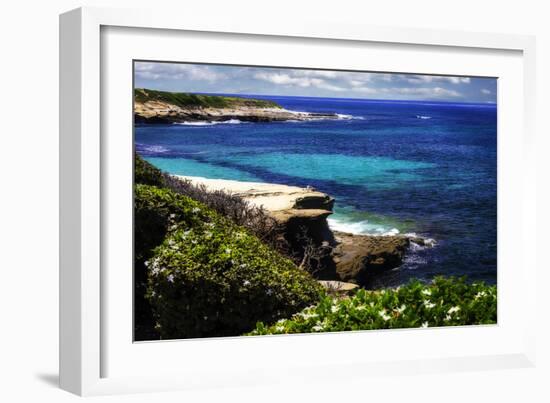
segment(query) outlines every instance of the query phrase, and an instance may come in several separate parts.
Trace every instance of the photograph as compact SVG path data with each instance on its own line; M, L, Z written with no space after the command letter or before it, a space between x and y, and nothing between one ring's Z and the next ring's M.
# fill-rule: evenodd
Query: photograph
M310 69L282 66L260 66L205 64L134 59L133 64L133 194L134 261L133 266L134 341L300 334L337 332L497 324L497 78L389 72Z

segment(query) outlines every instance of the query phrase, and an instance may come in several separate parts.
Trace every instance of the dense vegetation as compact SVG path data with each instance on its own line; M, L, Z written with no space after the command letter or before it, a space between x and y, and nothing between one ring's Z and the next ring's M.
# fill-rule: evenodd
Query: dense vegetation
M142 329L136 325L136 339L145 339L152 334L145 331L147 326L155 325L155 332L162 338L181 338L230 335L239 335L253 328L257 321L272 322L290 315L319 300L323 293L322 289L309 274L297 268L294 263L270 248L244 228L237 225L199 202L166 188L140 184L136 184L134 201L135 215L136 302L136 323L140 321ZM160 179L145 164L136 171L136 177L141 180ZM146 300L140 299L141 294L146 294ZM148 312L153 318L146 321Z
M175 217L171 223L170 232L161 246L157 247L148 263L149 272L148 297L155 313L159 331L163 338L178 338L239 335L252 329L257 321L272 323L277 320L289 316L319 300L322 290L316 281L304 271L298 269L293 263L262 243L243 228L235 225L211 212L207 208L183 196L177 196L178 203L185 204L185 221ZM172 191L156 189L152 192L173 195Z
M480 324L494 324L497 320L497 295L496 286L489 286L482 283L468 284L464 278L450 278L436 277L432 283L427 285L417 281L413 281L406 285L398 288L375 291L360 290L352 297L339 299L328 296L324 297L319 304L307 308L288 319L283 319L272 325L258 322L255 330L248 334L256 335L361 330L400 328L449 326Z
M138 88L134 90L134 101L142 103L149 101L160 101L168 103L184 108L235 108L246 107L269 108L281 108L281 106L272 101L247 98L225 96L167 92L163 91Z

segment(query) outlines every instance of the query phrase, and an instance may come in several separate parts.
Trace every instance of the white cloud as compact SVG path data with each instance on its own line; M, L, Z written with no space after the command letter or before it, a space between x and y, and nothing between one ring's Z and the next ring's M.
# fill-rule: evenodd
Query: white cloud
M332 83L320 77L332 77L335 72L313 71L298 71L289 73L273 72L267 72L263 71L255 74L254 78L275 84L287 86L295 86L305 88L311 87L333 91L344 91L345 88Z
M142 62L135 62L135 74L137 78L155 80L167 79L171 80L188 79L212 82L214 82L227 77L223 74L214 70L208 66L187 64L158 63Z
M375 88L362 86L364 87L355 87L351 89L352 91L364 94L375 94L379 93L379 90Z
M488 95L492 93L490 90L486 89L481 89L481 93L486 94L484 95Z
M440 76L422 75L410 75L402 74L397 76L411 84L426 83L445 82L455 84L469 84L471 81L469 77Z
M451 90L440 87L401 87L395 88L384 88L382 92L390 94L409 95L415 95L433 97L460 97L463 95L455 90Z

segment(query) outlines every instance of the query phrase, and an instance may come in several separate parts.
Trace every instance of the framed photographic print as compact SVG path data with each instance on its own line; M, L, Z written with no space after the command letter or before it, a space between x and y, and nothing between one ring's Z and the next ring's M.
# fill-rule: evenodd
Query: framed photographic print
M451 370L529 366L533 357L532 332L528 319L533 305L533 266L521 240L535 221L528 208L534 185L529 181L530 98L534 87L532 38L517 36L372 28L311 23L281 28L275 25L179 19L164 14L82 8L61 16L61 221L60 370L62 387L80 395L255 384L299 373L318 378L327 367L339 368L340 376L384 371ZM353 355L322 355L318 351L340 351L343 344Z

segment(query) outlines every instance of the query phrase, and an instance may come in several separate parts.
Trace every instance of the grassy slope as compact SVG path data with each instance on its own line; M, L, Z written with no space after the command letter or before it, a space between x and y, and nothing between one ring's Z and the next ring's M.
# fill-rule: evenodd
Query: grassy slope
M169 103L183 108L187 108L191 107L195 108L199 107L206 108L236 108L245 106L249 107L266 108L281 108L281 106L272 101L252 99L248 98L231 97L214 95L203 95L187 93L181 93L161 91L138 88L134 90L135 97L135 101L143 103L154 100Z

